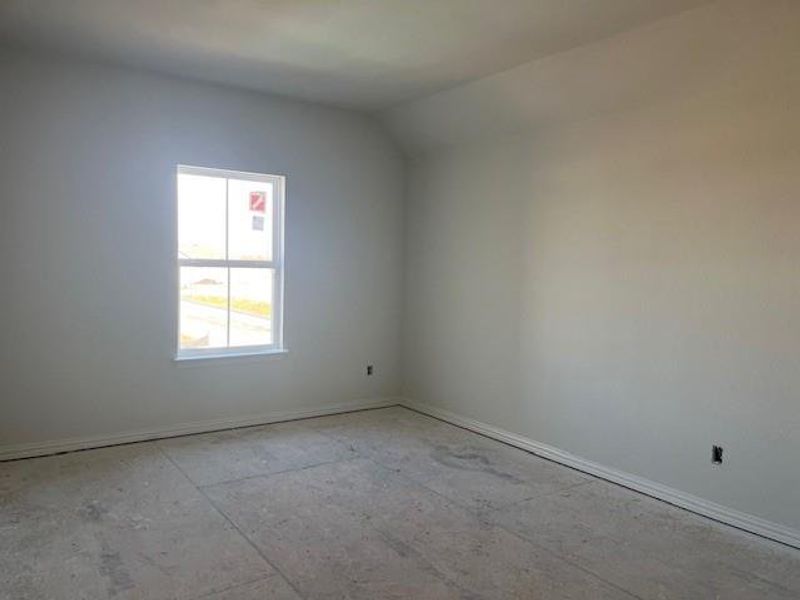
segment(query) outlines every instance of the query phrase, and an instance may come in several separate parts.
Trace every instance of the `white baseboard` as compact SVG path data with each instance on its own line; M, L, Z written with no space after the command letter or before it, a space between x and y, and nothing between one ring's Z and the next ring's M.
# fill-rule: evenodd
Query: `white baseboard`
M170 427L51 441L4 445L0 446L0 462L5 461L179 436L274 423L342 413L400 405L465 428L591 475L604 479L715 520L775 541L800 549L800 531L736 510L643 478L581 458L559 449L446 410L407 399L382 398L288 411L276 411L253 416L200 421L174 425Z
M403 406L506 443L539 456L628 488L723 523L778 542L800 549L800 531L736 510L718 504L643 478L581 458L559 449L446 410L407 399L399 399L399 403Z
M260 425L376 408L381 408L396 405L397 401L392 398L380 398L287 411L275 411L253 416L190 422L166 427L96 436L74 438L51 441L4 445L0 445L0 462L10 460L20 459L143 441L243 427Z

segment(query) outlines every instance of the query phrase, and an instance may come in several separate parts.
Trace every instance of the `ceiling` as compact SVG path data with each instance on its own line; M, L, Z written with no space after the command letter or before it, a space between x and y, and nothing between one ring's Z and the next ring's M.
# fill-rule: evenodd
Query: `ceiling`
M707 2L701 0L95 0L1 0L0 5L0 42L14 46L64 53L91 60L131 66L348 107L374 110L386 108L559 51L583 45Z

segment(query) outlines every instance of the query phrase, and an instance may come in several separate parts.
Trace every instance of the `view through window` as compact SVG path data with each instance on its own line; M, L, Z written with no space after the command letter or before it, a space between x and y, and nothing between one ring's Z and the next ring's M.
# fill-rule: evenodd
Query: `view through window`
M197 357L210 355L266 352L281 349L283 260L282 252L283 214L285 181L283 177L185 166L179 166L177 176L178 226L178 255L180 296L178 357Z

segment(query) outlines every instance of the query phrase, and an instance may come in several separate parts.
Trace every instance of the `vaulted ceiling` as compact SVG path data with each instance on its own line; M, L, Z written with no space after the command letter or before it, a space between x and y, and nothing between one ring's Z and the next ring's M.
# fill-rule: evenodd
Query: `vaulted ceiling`
M0 4L0 43L72 55L100 62L129 65L182 76L361 109L380 110L524 63L539 57L583 45L704 3L708 0L136 0L3 0Z

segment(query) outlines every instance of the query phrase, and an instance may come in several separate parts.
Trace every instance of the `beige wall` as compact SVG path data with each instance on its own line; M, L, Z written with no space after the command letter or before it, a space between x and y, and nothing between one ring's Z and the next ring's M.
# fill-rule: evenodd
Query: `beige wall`
M585 458L796 529L800 529L800 190L800 6L796 2L721 2L617 38L548 59L546 79L537 79L544 67L532 65L493 80L487 80L445 93L451 119L416 136L413 124L430 123L442 98L427 99L389 115L392 124L410 124L405 141L416 150L408 183L404 366L406 395L562 449ZM610 73L621 55L636 63L668 52L671 38L675 56L683 57L687 43L694 49L685 67ZM535 84L568 80L585 94L570 107L543 106ZM662 76L671 84L662 94L641 94L628 78L644 78L652 91L663 85ZM717 469L709 463L712 443L724 445L726 463ZM480 106L482 124L468 117ZM618 111L604 105L612 97L619 101ZM592 68L585 68L585 53L593 54ZM528 133L502 137L509 129Z
M297 411L397 393L401 263L402 158L373 121L353 113L129 71L43 60L5 52L0 55L0 378L0 446L163 428L190 422ZM177 307L175 167L177 163L288 175L285 329L289 355L282 358L233 359L185 364L173 363ZM365 377L367 363L375 364L375 376Z

